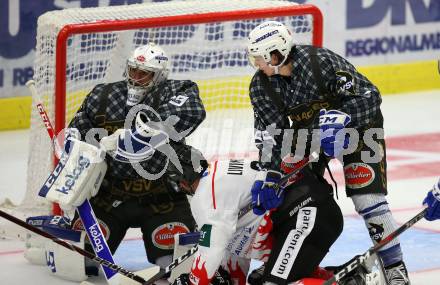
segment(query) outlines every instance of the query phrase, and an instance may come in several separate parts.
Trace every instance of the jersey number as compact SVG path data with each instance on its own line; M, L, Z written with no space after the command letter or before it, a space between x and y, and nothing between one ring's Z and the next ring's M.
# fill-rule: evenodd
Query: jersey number
M179 95L171 97L170 104L180 107L181 106L187 101L188 97L183 95Z

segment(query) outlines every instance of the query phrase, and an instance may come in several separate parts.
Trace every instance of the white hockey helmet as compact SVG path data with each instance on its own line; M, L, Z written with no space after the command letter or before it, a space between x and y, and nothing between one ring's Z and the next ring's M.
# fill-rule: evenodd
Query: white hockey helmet
M265 21L256 27L249 33L248 40L247 50L249 62L253 67L258 68L256 61L261 57L264 61L266 63L271 66L271 52L278 50L284 58L277 66L281 66L286 60L294 44L292 35L288 28L283 23L276 21Z
M127 59L126 69L125 73L128 87L128 98L127 105L134 105L142 101L147 91L167 79L169 71L168 67L169 59L163 49L153 43L148 43L147 45L141 46L135 49L131 56Z

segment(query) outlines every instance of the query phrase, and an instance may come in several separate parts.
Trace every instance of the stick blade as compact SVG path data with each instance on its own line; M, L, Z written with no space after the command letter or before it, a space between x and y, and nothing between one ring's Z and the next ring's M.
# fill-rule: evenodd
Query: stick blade
M157 279L160 279L163 275L161 271L159 266L153 266L141 270L139 271L133 272L137 275L148 281L150 278L153 282L153 277L160 277ZM140 283L136 281L125 276L121 276L119 285L139 285Z

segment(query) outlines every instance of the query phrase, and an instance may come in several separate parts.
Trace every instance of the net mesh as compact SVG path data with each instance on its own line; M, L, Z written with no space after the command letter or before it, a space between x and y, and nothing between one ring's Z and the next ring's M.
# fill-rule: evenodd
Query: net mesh
M263 21L271 19L281 21L293 31L295 40L299 43L311 43L313 34L312 17L307 15L271 17L270 15L255 19L217 21L214 13L209 19L209 23L194 23L194 19L205 13L218 12L233 13L253 9L293 7L291 2L279 1L234 0L216 1L182 1L80 9L68 9L49 12L41 16L38 20L35 72L36 87L53 122L56 115L64 113L66 124L70 121L82 102L86 94L98 83L122 80L126 60L133 49L148 42L154 42L162 47L171 59L171 72L169 78L176 79L190 79L198 83L202 99L207 110L207 119L189 138L190 143L202 150L208 158L239 156L251 156L257 153L252 140L253 130L252 113L248 95L249 81L255 70L249 66L245 51L247 36L252 29ZM48 209L47 204L36 194L52 169L53 163L51 144L37 111L33 109L31 119L31 140L28 165L28 182L26 195L21 207ZM123 20L133 24L133 28L121 31L113 30L102 32L87 32L69 36L67 41L65 77L66 89L66 110L55 110L55 99L54 88L55 84L57 36L66 25L90 23L96 26L114 20ZM161 22L161 17L178 16L187 20L187 24L171 25ZM156 27L151 23L148 28L137 26L135 19L147 18L155 18Z

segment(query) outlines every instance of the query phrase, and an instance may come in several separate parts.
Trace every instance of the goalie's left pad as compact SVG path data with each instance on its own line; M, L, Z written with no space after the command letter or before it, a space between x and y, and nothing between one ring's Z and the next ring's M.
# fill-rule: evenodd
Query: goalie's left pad
M62 209L67 210L80 206L84 201L96 195L99 189L107 169L107 165L103 158L105 153L99 148L74 138L69 138L69 152L64 152L54 170L49 176L40 190L39 195L46 198L51 201L59 204Z

